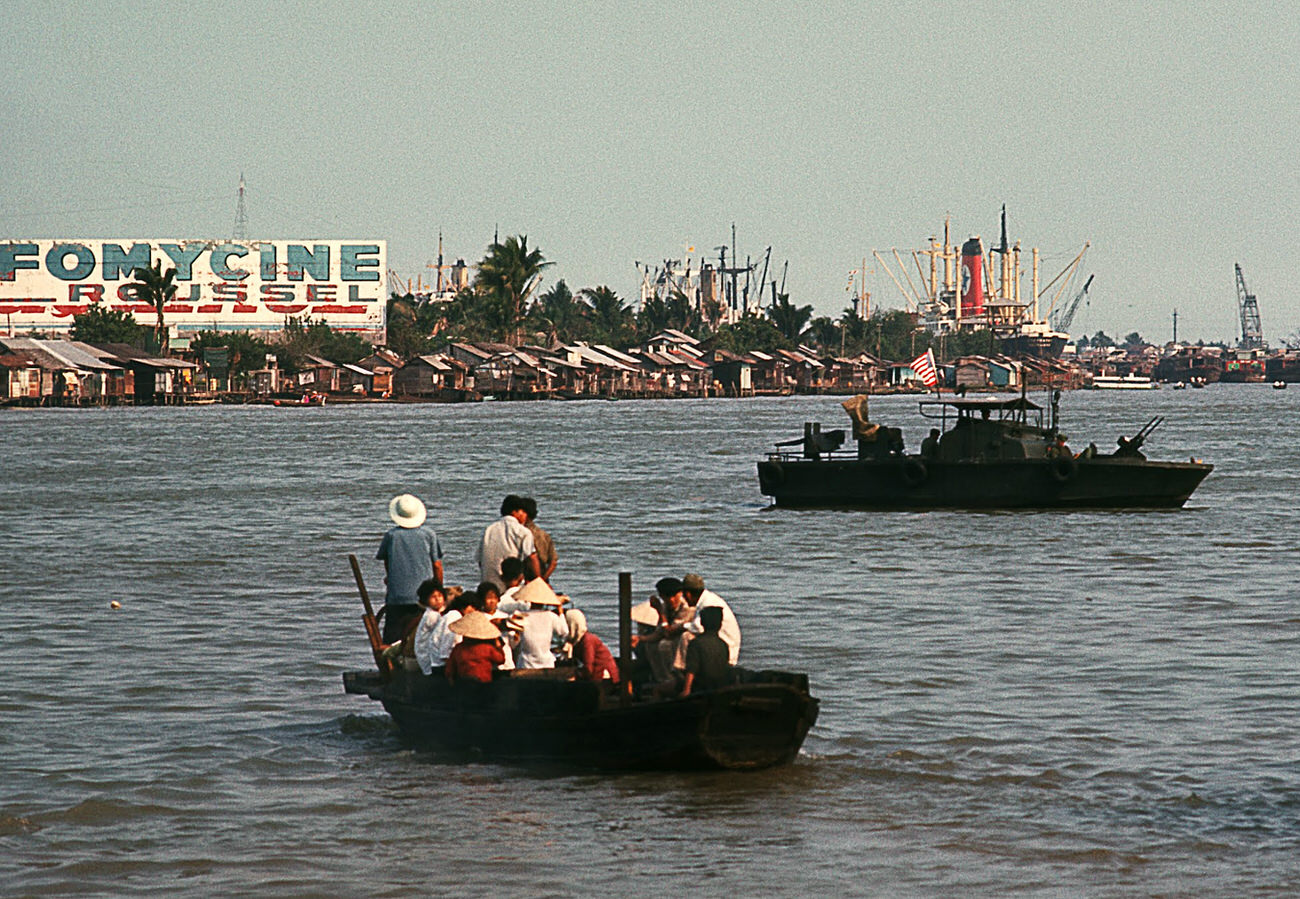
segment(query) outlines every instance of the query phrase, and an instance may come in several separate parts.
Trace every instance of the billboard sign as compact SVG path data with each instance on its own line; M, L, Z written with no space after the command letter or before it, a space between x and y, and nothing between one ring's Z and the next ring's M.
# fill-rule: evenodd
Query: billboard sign
M386 240L286 240L246 241L147 239L103 239L75 240L39 239L31 240L0 240L0 325L18 330L66 330L94 301L133 314L142 325L156 324L154 306L139 300L130 287L134 270L160 263L163 271L175 268L175 300L164 308L164 322L184 330L280 329L288 316L307 317L343 330L378 330L383 327L386 302Z

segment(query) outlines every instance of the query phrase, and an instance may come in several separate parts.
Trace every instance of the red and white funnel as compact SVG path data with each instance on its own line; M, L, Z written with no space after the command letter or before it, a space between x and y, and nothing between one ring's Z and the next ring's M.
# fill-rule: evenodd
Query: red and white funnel
M962 317L983 315L984 309L983 276L982 268L983 258L982 242L978 236L973 236L962 245L961 292L961 313Z

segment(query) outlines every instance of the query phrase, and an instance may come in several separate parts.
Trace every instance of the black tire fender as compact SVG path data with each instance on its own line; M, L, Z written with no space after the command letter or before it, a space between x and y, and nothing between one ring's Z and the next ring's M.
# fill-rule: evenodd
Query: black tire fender
M928 478L928 468L923 460L916 458L908 458L903 462L901 474L903 481L910 487L917 487L925 483Z
M1049 461L1048 466L1049 473L1054 480L1059 483L1065 483L1073 479L1077 473L1078 467L1077 460L1072 456L1067 454L1055 458Z

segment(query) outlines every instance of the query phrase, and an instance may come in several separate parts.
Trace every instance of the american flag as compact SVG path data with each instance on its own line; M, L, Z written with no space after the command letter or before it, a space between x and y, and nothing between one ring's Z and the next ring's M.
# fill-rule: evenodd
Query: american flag
M909 366L917 376L921 378L926 387L933 388L938 384L938 375L932 350L927 349L927 351L912 361Z

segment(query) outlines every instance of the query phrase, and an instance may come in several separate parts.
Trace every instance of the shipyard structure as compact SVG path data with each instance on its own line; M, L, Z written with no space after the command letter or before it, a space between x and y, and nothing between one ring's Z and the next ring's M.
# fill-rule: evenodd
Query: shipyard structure
M887 254L876 250L873 256L902 294L908 309L918 315L918 322L935 335L989 329L1001 342L1003 352L1010 356L1058 357L1069 340L1068 328L1091 280L1076 292L1069 292L1089 244L1086 244L1065 268L1045 283L1041 281L1039 248L1030 249L1029 293L1021 292L1025 278L1020 241L1008 242L1005 206L1002 211L1000 243L985 249L980 235L973 235L959 245L952 242L950 221L945 221L943 240L931 236L926 246L911 252L911 267L896 248Z

